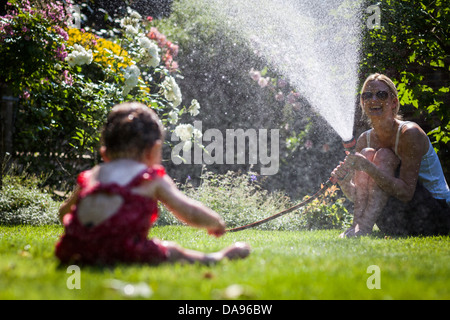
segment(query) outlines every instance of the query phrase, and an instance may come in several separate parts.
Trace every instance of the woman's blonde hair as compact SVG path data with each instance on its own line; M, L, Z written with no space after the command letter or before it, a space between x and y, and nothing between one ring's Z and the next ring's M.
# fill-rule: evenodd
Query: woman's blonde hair
M390 93L393 97L397 98L397 104L395 109L394 110L394 116L399 119L402 117L398 114L400 106L400 104L398 100L398 92L396 87L392 80L388 77L382 74L377 73L369 75L362 86L361 92L365 92L364 91L369 82L374 81L381 81L387 85L389 89ZM363 104L362 99L361 97L360 104L360 105L363 111Z

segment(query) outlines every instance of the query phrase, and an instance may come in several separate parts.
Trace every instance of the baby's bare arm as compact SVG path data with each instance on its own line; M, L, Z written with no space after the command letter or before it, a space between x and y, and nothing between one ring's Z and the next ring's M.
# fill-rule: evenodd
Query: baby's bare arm
M72 204L73 206L76 202L77 201L80 190L79 186L76 186L75 190L73 192L69 197L69 198L64 201L60 207L59 212L59 218L62 223L64 215L71 211Z
M202 228L206 228L210 234L218 236L222 235L225 231L225 223L219 214L199 202L188 197L179 190L171 179L167 175L156 181L157 183L154 196L160 201L180 220L194 227Z

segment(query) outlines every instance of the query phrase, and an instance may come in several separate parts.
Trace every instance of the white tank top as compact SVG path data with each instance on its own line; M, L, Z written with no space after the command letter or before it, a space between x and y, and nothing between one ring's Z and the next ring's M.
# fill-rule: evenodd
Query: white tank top
M450 190L447 183L438 157L429 139L428 138L429 145L427 153L422 158L420 166L418 178L426 189L437 199L445 199L450 206ZM398 127L394 149L395 154L401 159L397 152L399 139L401 134L401 128L411 121L405 121ZM366 134L367 140L367 147L370 147L370 132L372 129Z

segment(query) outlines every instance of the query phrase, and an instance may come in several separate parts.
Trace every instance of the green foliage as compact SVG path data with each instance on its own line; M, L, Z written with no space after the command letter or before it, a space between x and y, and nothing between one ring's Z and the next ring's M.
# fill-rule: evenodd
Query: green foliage
M0 64L6 67L0 79L0 83L21 97L16 111L13 154L22 154L17 160L24 164L32 163L31 168L37 172L53 171L52 184L59 184L62 180L60 174L63 167L65 180L69 171L73 180L80 168L96 164L99 160L98 154L100 130L110 109L116 104L127 101L138 101L151 107L171 132L180 116L191 110L181 105L182 95L174 79L179 79L177 63L173 60L179 48L152 26L151 22L130 9L124 8L117 17L113 17L115 22L110 30L97 30L93 29L79 30L69 25L66 5L58 1L33 2L13 0L7 6L8 14L1 17L0 40Z
M330 229L341 229L345 227L349 227L352 221L352 216L344 205L346 198L339 198L338 193L338 188L334 185L328 189L321 195L315 199L304 208L302 209L302 213L304 216L301 226L307 230Z
M3 186L0 195L0 225L34 225L59 224L58 215L59 202L52 199L51 195L47 192L42 190L41 185L43 179L35 176L15 175L7 174L3 179Z
M363 50L362 71L363 75L375 72L385 73L393 79L398 87L400 102L403 106L411 107L413 111L410 117L425 120L423 124L429 132L436 151L442 150L450 139L450 110L447 105L450 100L450 76L450 44L448 36L450 32L450 9L447 1L437 1L427 0L417 1L395 0L384 0L377 3L381 11L381 28L367 29L363 40ZM437 80L432 78L441 75ZM372 4L366 1L367 5Z
M180 186L181 190L188 196L199 201L220 214L226 222L227 228L240 227L266 218L295 205L291 200L280 192L269 192L260 187L259 177L254 173L238 174L230 171L225 174L215 174L205 170L200 178L201 182L198 187L194 187L190 180ZM337 199L337 188L333 187L324 194L296 212L289 213L254 228L262 230L274 230L325 229L337 228L341 229L348 226L351 216L343 205L344 199ZM177 225L181 224L166 208L162 207L157 225Z
M225 174L217 174L204 170L201 176L201 182L198 187L194 187L189 178L184 184L179 185L180 189L189 197L194 199L204 204L221 215L229 228L236 227L254 222L269 216L288 207L290 203L288 198L279 193L270 193L260 187L256 181L257 177L255 173L239 174L230 171ZM181 224L163 206L158 224L162 225L173 224ZM286 227L286 225L280 224L280 220L261 225L257 228L264 229L274 229Z
M230 171L225 174L215 174L205 170L201 177L201 185L195 188L190 179L179 186L186 195L206 205L221 215L224 219L228 228L238 227L252 223L268 217L294 205L291 200L280 192L269 192L261 187L258 181L259 177L255 173L239 174ZM13 174L9 173L4 176L2 192L0 196L0 224L23 224L38 225L59 223L58 214L59 202L52 199L47 189L42 187L46 178L27 174ZM326 229L341 229L348 226L351 217L342 203L345 199L337 198L337 189L334 185L322 195L304 207L299 209L296 214L291 213L256 227L261 230L294 230L305 229L309 230ZM157 226L172 225L183 225L165 207L160 205L160 216L157 222Z
M62 29L66 24L66 14L60 2L47 6L43 3L13 0L8 2L8 14L4 16L0 17L0 41L2 45L0 48L0 61L2 68L1 81L11 84L11 89L21 95L26 88L23 81L30 83L49 76L53 78L55 75L54 65L62 60L62 51L64 51L64 32Z

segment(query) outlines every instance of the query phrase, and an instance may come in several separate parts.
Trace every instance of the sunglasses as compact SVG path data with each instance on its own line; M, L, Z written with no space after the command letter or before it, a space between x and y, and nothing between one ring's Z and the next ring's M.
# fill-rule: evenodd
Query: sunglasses
M388 97L389 96L389 92L385 91L379 91L375 93L375 96L380 100L386 100ZM374 93L370 92L365 92L361 94L362 101L363 100L372 99L374 95Z

